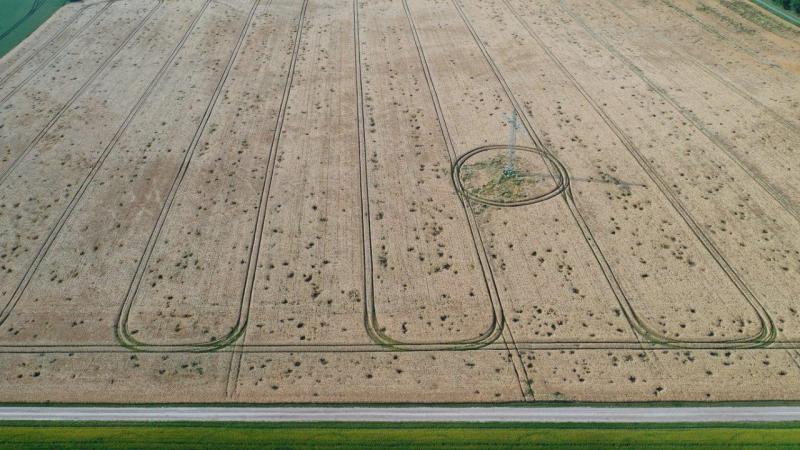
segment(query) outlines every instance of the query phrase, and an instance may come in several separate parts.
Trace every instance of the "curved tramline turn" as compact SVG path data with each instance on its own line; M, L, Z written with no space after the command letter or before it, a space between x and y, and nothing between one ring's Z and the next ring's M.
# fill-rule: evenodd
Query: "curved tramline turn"
M401 0L109 0L69 6L0 64L0 376L0 393L7 401L272 402L462 402L755 400L800 398L800 309L793 303L800 293L800 231L790 146L797 134L793 92L778 93L761 74L781 88L800 78L800 69L785 61L794 45L693 10L696 0L661 0L649 6L630 0L610 0L594 10L580 10L570 0ZM648 15L650 6L669 16L656 23Z
M369 203L369 184L367 166L367 151L361 61L361 42L359 38L358 3L354 1L354 35L356 67L356 80L358 104L358 128L361 177L360 176L361 194L362 222L365 278L364 293L364 324L370 336L375 342L394 349L413 350L446 350L480 348L495 341L502 335L505 322L502 307L499 303L495 282L485 261L486 256L480 243L480 235L471 212L466 206L463 198L458 198L469 223L474 247L480 258L484 284L492 304L492 315L488 328L474 338L449 342L410 342L391 337L382 331L375 305L371 230ZM447 139L450 160L452 165L452 147ZM422 63L430 87L429 73Z
M654 345L706 348L758 347L768 345L776 339L776 329L773 319L684 208L657 173L613 121L568 72L552 53L545 50L618 137L694 231L698 238L715 258L752 307L760 321L759 330L755 335L729 340L674 339L661 334L639 317L617 281L613 270L596 243L573 198L568 168L549 152L533 126L458 3L454 2L454 6L522 121L524 130L535 143L535 147L512 146L524 155L540 155L553 183L548 189L517 199L500 200L482 197L464 187L463 168L475 155L512 148L502 144L482 146L457 156L436 92L435 84L408 3L403 5L422 68L452 166L450 174L454 188L469 225L475 251L479 257L492 313L488 328L471 339L450 341L406 341L387 334L380 323L373 285L368 180L366 130L364 115L357 2L353 9L359 146L360 150L365 281L364 290L364 328L375 344L397 350L466 350L486 347L500 338L506 325L503 309L486 255L479 225L475 222L473 207L478 204L494 207L518 207L532 205L556 197L564 200L596 257L631 326L643 340ZM116 322L117 337L123 345L131 349L154 352L175 351L215 351L234 345L245 332L259 246L258 239L263 233L271 176L275 162L274 154L279 143L295 65L301 43L305 2L298 22L291 61L278 116L258 212L244 290L236 323L226 335L209 341L180 344L141 341L131 334L128 322L149 259L182 178L192 160L192 156L237 57L259 2L254 2L239 37L182 164L138 268ZM174 59L202 15L201 11L104 151L41 249L0 317L0 324L8 318L54 240L104 161ZM94 74L100 72L150 16L151 12ZM536 40L537 36L505 0L505 5ZM273 348L303 348L304 344L293 345L280 344ZM269 348L256 344L254 348ZM505 341L514 342L510 335ZM248 345L237 344L238 349Z
M82 198L89 186L93 182L106 159L120 140L121 136L125 133L134 117L138 114L149 97L172 63L212 0L206 0L201 10L195 17L191 24L155 77L129 113L99 157L64 211L61 215L55 227L51 230L42 246L38 251L33 262L28 268L24 277L12 295L9 305L5 307L0 315L0 325L6 320L20 299L34 274L58 235Z
M643 158L639 157L637 160L682 216L690 225L698 238L736 286L756 314L760 323L759 330L755 335L729 340L720 340L716 339L702 340L694 339L690 340L676 339L663 335L647 324L637 315L591 232L577 207L569 186L564 190L563 197L594 254L632 327L643 339L680 347L705 346L711 344L724 348L757 347L766 345L775 340L777 334L774 322L766 310L711 242L703 233L673 195L669 192L654 170L648 166ZM526 131L541 150L546 148L544 143L519 104L485 46L478 36L457 0L451 0L482 53L521 118Z
M247 309L243 304L240 308L240 314L235 325L228 334L209 342L201 342L189 344L164 346L154 343L143 342L139 340L130 332L128 324L130 312L152 252L173 202L177 191L190 163L214 108L221 94L226 81L237 58L258 6L262 0L254 0L237 40L211 98L207 106L202 120L195 133L193 140L185 154L180 170L176 175L171 189L163 206L157 223L151 234L144 254L140 260L136 273L116 321L115 330L120 343L128 348L144 351L174 350L211 351L230 345L243 335L247 321Z

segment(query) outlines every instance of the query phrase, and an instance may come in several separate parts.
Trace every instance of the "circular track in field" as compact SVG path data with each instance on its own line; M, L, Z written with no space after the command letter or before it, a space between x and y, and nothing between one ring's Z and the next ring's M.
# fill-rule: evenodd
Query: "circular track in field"
M533 147L500 145L492 145L476 148L466 153L456 160L452 174L457 189L472 201L490 206L522 206L545 201L562 193L569 186L569 175L563 164L547 152ZM513 150L510 160L509 166L509 147Z

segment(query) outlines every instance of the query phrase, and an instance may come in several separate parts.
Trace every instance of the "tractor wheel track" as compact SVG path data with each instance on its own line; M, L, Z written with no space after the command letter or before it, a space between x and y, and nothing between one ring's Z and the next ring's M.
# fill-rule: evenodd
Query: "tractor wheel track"
M12 63L12 67L0 78L0 87L4 87L8 80L21 70L59 38L64 35L67 31L87 9L91 8L94 5L86 5L78 10L71 19L64 24L59 31L36 49L31 51L29 55L23 60ZM52 55L40 64L34 72L37 73L51 62L54 56ZM59 46L55 50L54 55L59 54L63 48L71 42L72 38L65 43ZM75 33L76 35L81 34L86 25L80 27ZM107 8L108 4L118 0L110 0L105 6ZM4 102L0 101L0 105Z
M253 4L243 25L237 40L213 93L207 105L203 116L185 153L180 167L173 180L171 188L163 204L158 218L151 232L146 246L128 290L114 325L115 333L120 344L132 350L141 351L168 351L176 349L185 349L197 352L213 351L233 343L243 334L246 323L246 315L242 317L242 308L240 303L240 313L237 319L237 323L231 331L221 338L202 343L163 345L142 342L133 337L128 328L129 315L147 266L171 208L178 190L191 162L197 147L241 49L243 43L252 23L255 12L262 0L253 0Z
M570 210L619 302L631 326L637 334L649 340L678 347L691 346L688 342L667 337L662 335L644 323L635 312L608 262L576 205L570 187L562 194ZM704 345L711 343L735 348L745 346L762 346L774 340L776 331L772 320L755 297L709 240L703 240L700 233L697 237L754 309L761 323L759 334L749 337L724 341L702 341ZM530 122L524 110L520 105L485 46L462 9L457 0L452 1L503 89L522 120L524 126L531 138L544 152L548 150L539 134ZM695 223L679 203L673 203L673 199L667 196L668 200L687 222L691 229L695 229L689 221ZM643 167L660 188L659 178L656 174Z
M138 25L134 28L116 48L113 52L104 59L101 64L73 95L57 112L47 124L34 138L19 155L15 157L11 165L4 171L0 175L0 187L5 183L10 175L35 146L43 139L61 117L72 105L105 70L114 59L130 42L146 24L151 17L160 9L165 0L158 0L156 6L152 9L140 20Z
M78 29L68 40L58 47L54 53L50 56L25 78L0 100L0 107L7 102L15 95L29 82L37 76L41 71L49 66L56 58L60 56L62 51L78 38L88 27L94 24L97 20L112 4L119 0L110 0L85 24ZM14 74L18 72L25 65L22 64L14 68L13 72L5 76L0 81L0 86L4 86ZM90 8L88 6L83 9ZM32 55L34 58L36 55Z
M358 103L357 120L359 143L359 157L363 251L364 283L364 324L369 335L376 342L398 350L462 350L479 348L498 339L502 334L504 322L502 307L495 303L497 288L490 270L487 274L488 257L478 249L483 248L474 218L467 208L463 198L458 197L469 223L474 247L481 263L484 281L492 306L492 318L488 328L476 337L469 339L445 343L441 342L402 342L388 336L382 331L378 322L374 296L374 290L372 270L372 245L369 203L369 188L366 157L366 140L364 104L363 99L362 69L360 49L361 42L359 29L358 2L354 0L354 56L356 63L356 87ZM422 65L423 69L428 75L427 62L423 60ZM417 43L416 29L412 23L412 33ZM448 147L448 155L452 160L452 150ZM434 106L439 105L434 100ZM435 96L435 89L431 95Z
M756 182L763 190L780 204L788 213L792 215L796 222L800 223L800 213L792 200L788 198L769 182L743 162L735 153L729 145L705 127L700 119L692 112L682 106L662 88L645 75L642 70L588 26L583 20L571 11L564 0L560 0L560 8L567 14L601 45L608 51L618 58L638 77L675 109L734 163Z
M511 329L506 322L504 309L477 221L469 201L464 194L457 191L456 193L465 216L468 222L471 235L473 248L480 261L483 278L487 288L490 301L496 297L497 306L492 301L492 309L498 311L493 318L494 326L499 327L505 349L510 358L519 386L522 398L527 401L535 401L535 396L530 384L528 375ZM403 7L423 71L446 149L451 168L455 166L458 159L435 84L415 22L407 1L403 0ZM484 341L484 346L491 344L498 339L488 335ZM455 170L451 170L451 178L456 176ZM507 339L503 332L503 328L509 334ZM453 181L453 187L458 185ZM366 154L366 149L361 153Z
M296 28L290 61L280 105L275 124L272 140L267 150L268 158L257 211L257 219L252 235L247 264L247 271L240 301L240 317L237 326L241 328L240 338L245 341L247 324L260 251L263 229L265 224L275 165L277 159L276 155L283 129L284 122L294 78L296 65L300 51L308 4L308 0L303 0ZM234 346L232 350L226 385L226 397L233 397L236 393L242 358L241 346Z
M790 131L797 135L800 135L800 127L796 124L745 91L734 83L712 70L705 64L687 52L678 52L673 50L675 43L671 42L669 38L663 35L663 33L657 31L651 34L657 36L660 41L666 44L669 51L677 57L684 59L697 69L716 80L734 93L758 108L769 114L774 120ZM612 6L620 10L627 17L639 27L642 23L626 11L618 4L616 0L607 0Z
M187 30L162 66L128 114L123 122L102 152L72 198L56 224L49 232L47 238L37 252L33 261L26 271L24 276L13 293L9 301L0 312L0 326L4 323L11 314L27 288L33 276L38 270L40 265L66 223L69 219L77 205L82 199L86 191L121 138L125 133L136 115L140 112L143 106L167 71L212 0L206 0Z

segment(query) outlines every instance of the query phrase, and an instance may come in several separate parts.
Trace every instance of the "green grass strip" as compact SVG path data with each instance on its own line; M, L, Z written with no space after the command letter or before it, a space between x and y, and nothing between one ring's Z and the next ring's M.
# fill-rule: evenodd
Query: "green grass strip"
M681 424L397 424L319 423L148 423L31 423L13 422L0 424L0 448L128 449L133 448L194 449L217 448L278 448L297 449L320 448L444 449L457 448L473 449L498 448L637 448L660 449L687 448L796 448L800 443L800 423L750 424L717 424L703 425Z

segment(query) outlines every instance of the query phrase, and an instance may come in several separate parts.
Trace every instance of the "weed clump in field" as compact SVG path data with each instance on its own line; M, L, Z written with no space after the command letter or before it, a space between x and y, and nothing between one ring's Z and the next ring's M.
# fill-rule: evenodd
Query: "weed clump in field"
M489 159L465 165L460 170L461 181L468 193L476 197L502 202L512 202L524 200L531 197L538 189L542 181L547 178L545 175L533 173L518 164L513 170L508 170L504 155L500 154Z

